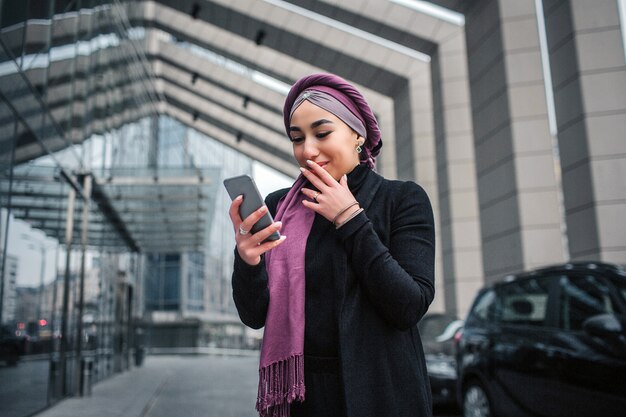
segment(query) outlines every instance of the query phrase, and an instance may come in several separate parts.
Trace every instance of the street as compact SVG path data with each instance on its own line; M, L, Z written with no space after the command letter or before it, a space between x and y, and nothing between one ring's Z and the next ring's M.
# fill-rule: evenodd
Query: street
M204 355L200 356L147 356L143 366L114 376L95 385L91 397L66 399L36 417L170 417L174 416L203 417L254 417L258 416L254 409L257 387L257 376L258 356L225 356Z
M166 366L167 370L156 395L148 405L145 417L169 417L178 415L195 416L253 417L257 415L254 409L257 387L257 369L258 359L254 357L225 357L202 356L198 357L152 357L147 359L147 367L153 362L159 362L158 366Z
M170 417L174 416L205 417L253 417L257 415L254 409L257 386L257 372L258 356L241 357L202 355L204 356L148 356L142 366L114 376L94 385L91 397L70 398L37 415L37 417Z

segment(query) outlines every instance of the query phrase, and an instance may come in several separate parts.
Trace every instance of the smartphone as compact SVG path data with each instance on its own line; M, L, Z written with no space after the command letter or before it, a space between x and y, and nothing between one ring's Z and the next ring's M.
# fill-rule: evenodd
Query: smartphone
M223 181L225 187L232 201L239 195L243 195L243 201L239 209L241 218L244 219L252 213L264 205L263 199L253 179L247 175L235 176L237 177L228 178ZM269 211L251 228L251 233L255 233L269 226L273 223L273 219ZM280 239L280 234L277 230L263 242L270 240L272 241Z

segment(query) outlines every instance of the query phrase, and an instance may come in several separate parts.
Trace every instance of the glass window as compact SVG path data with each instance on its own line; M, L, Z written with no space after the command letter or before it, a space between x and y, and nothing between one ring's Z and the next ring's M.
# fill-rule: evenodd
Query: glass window
M620 269L616 275L611 275L605 276L605 279L610 279L611 283L616 289L617 291L615 295L622 301L622 303L626 304L626 271Z
M77 10L77 1L75 0L56 0L55 3L55 13L63 13Z
M169 311L179 309L180 305L180 254L149 254L146 267L145 284L145 297L146 307L149 311L156 310L162 310Z
M178 254L166 254L165 257L165 262L179 262L180 258L180 255Z
M51 3L44 1L29 1L29 19L47 19L50 17L51 9Z
M10 1L2 1L1 20L2 29L17 23L24 22L26 19L28 2L24 1L20 2Z
M546 316L549 291L549 279L542 277L523 279L504 286L500 289L501 301L501 322L507 324L521 325L542 326L546 325Z
M471 312L468 317L468 323L475 321L482 322L494 319L495 313L495 301L496 299L494 290L490 289L480 294L475 302Z
M7 103L0 99L0 180L7 180L10 176L11 165L13 156L12 153L14 144L15 128L15 118ZM8 195L7 190L3 189L0 193L0 207L6 207Z
M582 329L583 322L590 317L601 314L610 314L614 312L616 308L610 296L610 292L609 288L605 282L597 277L589 275L583 276L575 276L563 277L560 281L561 292L560 301L560 327L569 330L577 331Z
M24 30L24 23L27 17L27 12L28 2L24 1L4 1L2 4L2 10L0 14L1 18L1 29L0 34L2 38L4 45L10 52L11 57L20 60L22 53Z

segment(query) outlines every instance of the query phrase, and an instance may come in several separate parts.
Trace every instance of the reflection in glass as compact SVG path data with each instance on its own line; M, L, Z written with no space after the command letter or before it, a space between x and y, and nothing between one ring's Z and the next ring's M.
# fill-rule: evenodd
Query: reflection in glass
M5 49L4 52L9 59L15 60L18 66L21 66L21 61L24 38L24 25L27 18L27 8L29 2L21 1L2 1L2 10L0 14L0 36Z
M151 29L130 27L123 8L134 7L133 3L58 0L54 1L0 1L0 257L3 268L0 288L1 338L15 348L8 357L0 358L0 381L15 381L11 385L0 383L0 416L27 416L68 396L83 393L89 380L93 383L130 368L135 330L145 331L146 348L158 338L144 325L155 317L174 317L197 322L209 314L235 314L229 281L233 260L232 228L226 212L230 200L220 185L223 178L253 171L251 159L176 120L158 113L155 83L145 51ZM213 337L220 329L202 330L204 334L189 334L189 342L241 348L244 338L226 333ZM94 184L89 210L83 210L84 178L93 174ZM155 184L155 178L164 181L183 181L173 185ZM79 371L89 362L89 379ZM85 230L86 250L82 252L81 237ZM167 218L177 220L168 230ZM88 229L81 227L84 214ZM140 246L148 256L137 254ZM82 316L76 306L83 303Z

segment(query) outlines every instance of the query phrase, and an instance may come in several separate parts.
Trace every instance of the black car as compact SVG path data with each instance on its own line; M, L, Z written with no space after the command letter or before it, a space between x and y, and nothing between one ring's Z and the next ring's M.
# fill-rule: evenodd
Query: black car
M456 345L455 337L464 322L453 315L434 313L423 317L418 325L425 355L427 369L432 392L433 405L438 407L443 406L450 406L454 407L457 403L456 393L457 377L456 361L455 359Z
M27 340L26 336L16 336L14 330L13 332L9 326L0 326L0 360L10 366L15 366L21 356L25 353Z
M459 373L458 392L465 416L604 416L626 416L626 271L618 265L595 263L573 263L545 268L509 277L505 281L483 288L476 297L466 320L458 346L457 361Z

